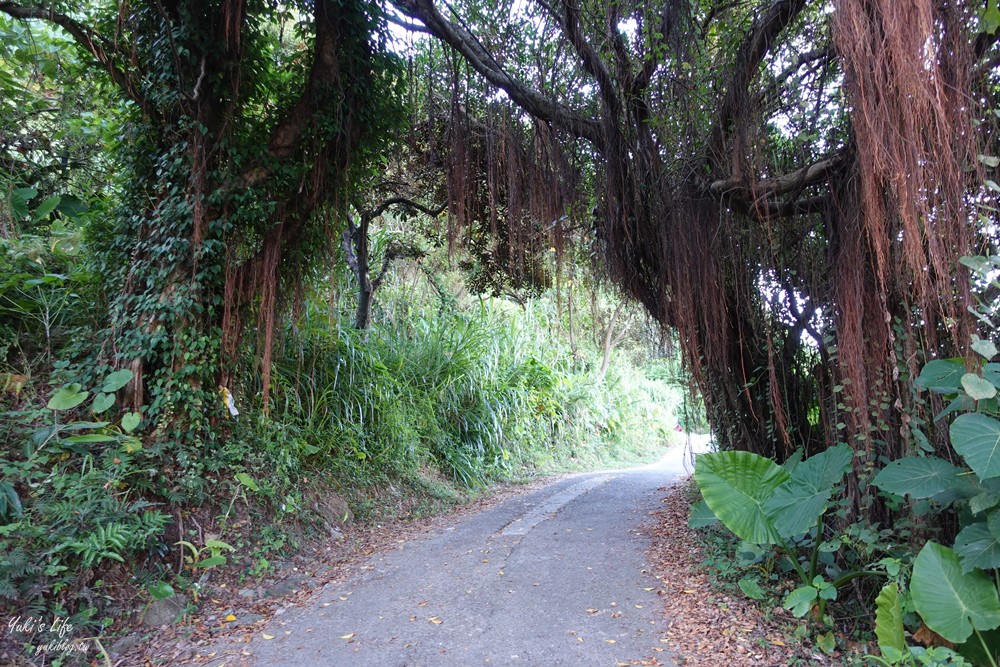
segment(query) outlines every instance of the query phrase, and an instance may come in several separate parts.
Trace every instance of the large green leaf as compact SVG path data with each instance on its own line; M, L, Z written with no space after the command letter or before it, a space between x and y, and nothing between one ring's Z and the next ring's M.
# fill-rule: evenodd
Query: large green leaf
M754 544L780 544L780 537L763 508L776 489L789 478L788 473L771 460L749 452L734 451L701 454L697 459L695 477L707 505L721 522L741 539Z
M964 642L973 632L974 628L981 631L1000 627L1000 602L995 585L986 574L978 570L967 573L963 572L957 554L951 549L934 542L928 542L915 559L910 586L912 598L916 609L928 627L949 641L956 643Z
M122 416L121 425L123 430L127 433L132 433L140 424L142 419L140 413L136 412L129 412Z
M988 361L997 355L998 351L995 344L990 339L980 339L976 336L973 336L973 341L971 345L972 349L982 356Z
M950 432L953 447L965 460L982 480L1000 476L1000 421L979 413L967 413L959 416L951 425Z
M695 529L703 528L718 523L718 519L704 501L704 499L693 504L690 509L688 523L689 527Z
M128 369L122 369L111 373L105 378L102 391L106 393L112 393L116 392L127 384L133 377L133 372Z
M982 368L983 378L1000 387L1000 363L990 362L992 363L986 363Z
M965 394L961 393L953 398L946 407L933 417L933 421L937 422L949 415L956 412L964 412L976 410L977 405L975 401Z
M959 556L963 572L969 572L977 568L990 569L1000 567L1000 543L995 536L991 533L987 521L981 521L965 527L955 538L954 549Z
M162 600L172 596L175 592L171 585L165 582L161 581L148 586L148 591L153 598L157 600Z
M23 510L22 504L19 496L16 490L10 482L0 482L0 518L11 516L18 516L22 514Z
M88 396L88 392L82 390L82 386L78 383L73 383L58 390L52 397L46 406L52 410L66 410L74 408L83 402Z
M884 655L888 647L902 652L906 652L906 644L902 614L897 582L892 582L883 587L876 599L876 624L875 631L879 648Z
M964 364L959 361L939 359L928 362L922 369L915 383L919 387L928 389L936 393L957 393L961 385L961 377L966 373Z
M766 596L757 579L753 577L744 577L737 582L742 591L750 598L758 600L763 600Z
M1000 501L1000 496L989 492L984 491L969 499L969 509L973 514L977 514L996 506Z
M996 397L997 393L997 389L994 384L974 373L966 373L961 380L962 386L967 395L972 399L977 401L990 399Z
M80 215L89 209L89 204L85 201L73 195L63 195L61 198L57 208L64 216L72 217Z
M991 665L993 660L1000 656L1000 629L980 632L981 639L975 635L963 644L956 646L955 651L973 665Z
M34 215L35 221L41 221L48 217L58 205L61 199L61 195L52 195L44 200L42 203L37 206Z
M786 538L804 533L814 526L827 507L835 486L850 467L853 452L847 444L840 444L811 457L796 466L790 478L776 490L764 506L764 511L781 536Z
M250 489L251 491L258 492L261 490L253 478L250 477L247 473L243 472L239 472L235 474L235 478L243 485Z
M30 188L18 188L13 190L10 195L10 202L11 208L15 215L21 218L29 218L28 202L38 194L38 190Z
M987 3L980 16L979 31L991 35L995 35L1000 25L1000 8L998 8L996 0L993 0ZM988 156L979 155L980 160Z
M114 404L116 399L114 394L107 394L100 391L95 397L91 408L91 412L96 415L104 412L111 408Z
M1000 511L995 511L987 514L987 523L990 533L1000 542Z
M886 492L901 496L909 496L914 499L923 499L930 498L956 487L960 476L964 471L944 459L929 456L925 457L907 457L891 462L876 475L873 481L874 485Z
M118 440L115 436L104 434L83 434L81 435L71 436L64 438L62 442L74 444L90 444L97 443L112 442Z
M219 555L211 556L205 559L192 564L192 567L201 568L208 568L226 564L227 560L225 556Z

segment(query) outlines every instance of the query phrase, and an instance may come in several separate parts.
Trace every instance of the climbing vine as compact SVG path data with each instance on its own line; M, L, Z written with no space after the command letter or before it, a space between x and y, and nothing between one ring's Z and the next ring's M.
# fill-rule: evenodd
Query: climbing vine
M116 151L122 168L120 205L114 215L92 227L92 241L110 301L110 323L102 355L112 366L132 370L133 378L125 392L131 408L144 411L149 442L178 473L189 468L213 447L224 408L218 390L235 382L234 352L249 323L255 323L266 406L276 310L290 306L296 281L329 255L336 217L317 215L322 210L340 211L344 187L366 171L403 116L397 89L400 83L396 56L391 54L379 9L364 2L275 4L259 1L178 2L96 3L88 7L91 23L60 12L60 4L34 6L2 2L0 10L17 19L49 21L66 31L116 86L127 118Z

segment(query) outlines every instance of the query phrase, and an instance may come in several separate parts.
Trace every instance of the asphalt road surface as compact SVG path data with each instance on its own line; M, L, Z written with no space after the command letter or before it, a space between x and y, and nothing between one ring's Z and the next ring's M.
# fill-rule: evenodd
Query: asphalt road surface
M635 664L675 664L663 641L667 625L657 596L658 582L647 570L644 552L649 545L640 528L660 505L662 494L658 489L685 471L686 453L679 447L655 464L639 468L571 476L461 520L448 527L408 542L394 552L373 556L372 567L359 577L327 587L307 607L285 610L246 646L258 666L400 667L555 666L612 666Z

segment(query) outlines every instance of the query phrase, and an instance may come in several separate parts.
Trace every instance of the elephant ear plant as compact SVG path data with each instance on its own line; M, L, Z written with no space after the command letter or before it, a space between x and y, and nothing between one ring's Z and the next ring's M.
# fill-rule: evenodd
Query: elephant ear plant
M995 633L987 632L1000 627L1000 600L996 584L1000 570L1000 423L997 419L1000 363L983 363L978 373L967 372L963 360L933 360L924 366L916 384L950 400L937 420L960 409L973 410L957 416L949 427L951 446L967 465L960 467L945 459L929 455L905 457L888 464L872 481L881 491L916 501L934 500L941 508L953 507L962 525L951 548L929 540L915 558L909 587L913 605L926 626L959 648L960 652L979 664L997 665L998 644ZM877 620L883 657L894 656L903 632L889 610L896 592L884 590ZM987 362L998 353L992 342L975 339L971 347ZM915 431L917 443L926 443L926 437ZM882 646L883 635L893 640Z
M853 451L845 444L840 444L803 461L793 458L783 466L753 453L740 451L726 451L699 455L696 464L695 478L704 499L692 508L692 526L707 525L712 514L729 530L750 545L777 547L803 584L788 594L784 605L800 618L811 611L822 619L827 601L835 599L839 587L859 576L885 573L863 570L841 573L830 582L821 571L820 554L823 543L823 518L830 505L832 495L851 465Z

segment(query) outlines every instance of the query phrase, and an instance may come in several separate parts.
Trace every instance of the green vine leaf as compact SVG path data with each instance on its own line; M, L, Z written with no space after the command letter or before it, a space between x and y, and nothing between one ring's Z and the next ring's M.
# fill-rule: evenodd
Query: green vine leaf
M963 572L970 572L977 568L990 569L1000 567L1000 541L990 532L987 522L981 521L970 525L961 530L955 539L954 548L960 559Z
M91 409L92 414L100 414L111 408L114 404L116 400L114 394L98 393L94 398Z
M808 614L817 600L818 594L817 589L811 586L800 586L789 593L783 604L784 608L790 610L795 617L802 618Z
M965 460L982 480L1000 476L1000 422L983 414L975 413L968 413L959 416L951 425L950 432L953 447Z
M983 339L976 337L971 344L972 349L982 356L988 361L997 355L998 351L995 345L991 340Z
M140 424L142 420L141 414L137 412L128 412L122 417L121 424L123 431L130 433L134 432Z
M121 369L110 374L105 378L102 389L103 393L113 393L124 387L133 377L132 371L128 369Z
M962 376L961 381L962 387L968 396L974 400L985 400L993 398L997 395L997 389L992 383L974 373L967 373Z

